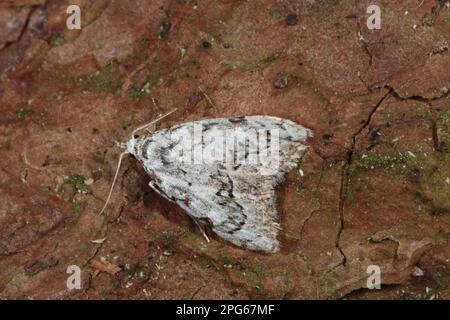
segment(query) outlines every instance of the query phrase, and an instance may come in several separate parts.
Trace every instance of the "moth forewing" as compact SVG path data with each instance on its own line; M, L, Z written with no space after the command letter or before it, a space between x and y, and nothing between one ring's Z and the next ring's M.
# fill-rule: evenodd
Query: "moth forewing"
M236 245L248 249L275 253L279 248L277 234L280 229L275 202L275 186L282 181L285 174L296 166L306 148L305 141L312 133L307 129L291 121L269 116L247 116L249 117L209 119L185 123L136 139L132 138L127 144L127 150L136 156L152 180L151 187L171 201L176 203L195 219L203 219L210 222L212 230L218 235Z

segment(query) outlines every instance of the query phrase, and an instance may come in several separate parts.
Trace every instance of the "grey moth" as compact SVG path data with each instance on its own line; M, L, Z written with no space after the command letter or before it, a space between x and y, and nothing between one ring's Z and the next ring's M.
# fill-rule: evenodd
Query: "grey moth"
M291 121L271 116L245 116L247 117L209 119L190 122L177 125L141 136L135 135L123 145L127 152L135 156L141 163L151 179L150 187L164 197L180 206L197 222L204 222L220 237L238 246L246 249L267 252L277 252L280 246L277 236L279 229L275 192L275 187L283 181L284 175L295 167L307 148L305 141L312 135L311 131Z

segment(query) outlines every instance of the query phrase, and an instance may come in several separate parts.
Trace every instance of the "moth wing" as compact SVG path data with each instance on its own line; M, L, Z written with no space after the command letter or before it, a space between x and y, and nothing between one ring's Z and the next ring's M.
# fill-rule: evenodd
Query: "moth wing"
M139 140L134 148L134 154L142 163L154 181L153 187L171 201L175 202L194 218L206 220L217 235L237 245L248 249L272 252L279 250L277 235L279 229L275 198L275 186L282 181L284 174L294 168L306 149L304 142L311 134L309 130L288 120L264 116L205 120L187 123L156 132L152 136ZM200 130L200 137L196 139L195 130Z

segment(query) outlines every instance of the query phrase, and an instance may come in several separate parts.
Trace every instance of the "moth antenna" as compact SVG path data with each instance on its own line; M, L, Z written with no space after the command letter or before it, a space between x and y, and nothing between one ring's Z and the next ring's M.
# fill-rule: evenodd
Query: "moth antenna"
M178 109L176 108L175 108L170 111L160 116L154 120L149 123L146 124L137 128L132 132L131 136L134 137L135 133L142 130L147 128L152 125L158 122L164 118L170 115L176 111Z
M113 189L115 185L118 175L123 158L126 154L129 154L129 152L124 152L120 154L119 159L115 173L113 180L108 196L104 205L102 209L99 214L100 215L103 213L107 206L109 202L112 195Z

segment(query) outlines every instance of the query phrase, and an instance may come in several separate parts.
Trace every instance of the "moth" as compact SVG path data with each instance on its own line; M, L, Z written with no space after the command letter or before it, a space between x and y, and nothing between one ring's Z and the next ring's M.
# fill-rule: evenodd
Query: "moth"
M307 148L305 141L313 135L310 130L289 120L268 116L243 116L245 117L208 119L184 123L154 132L139 135L135 133L149 126L144 126L135 130L129 140L121 145L127 150L121 156L128 153L137 158L151 179L149 186L157 193L184 209L194 221L207 224L216 235L238 246L246 249L273 253L279 250L280 246L277 235L280 228L276 206L275 187L284 180L284 175L295 167ZM112 187L107 202L111 195ZM117 170L114 181L117 177Z

